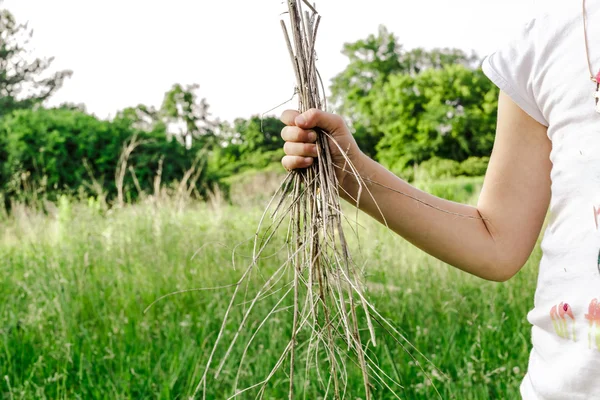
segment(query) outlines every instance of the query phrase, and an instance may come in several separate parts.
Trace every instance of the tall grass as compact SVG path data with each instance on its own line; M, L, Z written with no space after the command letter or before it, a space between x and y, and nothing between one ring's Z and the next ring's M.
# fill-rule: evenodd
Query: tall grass
M165 199L108 211L96 202L71 202L64 197L49 214L25 207L15 207L11 216L4 216L0 230L0 394L7 399L182 399L191 395L202 374L233 289L184 293L164 299L143 315L144 308L162 295L185 289L231 285L238 280L252 248L251 240L262 210L257 206L230 206L225 203L211 204L171 202ZM363 216L359 216L358 241L355 237L350 244L367 277L370 298L381 313L392 321L433 364L414 358L383 334L374 355L387 373L403 384L402 399L435 399L434 385L445 399L518 398L518 387L527 366L530 338L526 314L532 303L540 246L522 272L507 284L489 283L457 271L432 258ZM274 315L253 342L246 358L247 366L240 373L238 386L253 384L267 376L290 337L291 310ZM217 382L212 379L207 398L224 399L231 395L238 370L235 361L227 363ZM312 369L304 383L305 371L297 371L298 398L319 399L318 371ZM259 266L266 275L288 257L285 251L279 251L283 243L274 242ZM276 376L266 391L268 399L286 398L289 385L285 371ZM361 392L362 380L358 369L350 370L351 392ZM239 360L250 335L250 329L238 342L231 360ZM257 304L266 314L275 304L277 296L270 296ZM470 194L456 192L454 196L476 200L477 192ZM240 321L234 317L225 334L230 335ZM391 398L381 390L373 393L375 399ZM235 261L239 268L232 267L232 249L237 245ZM255 326L261 321L251 320L248 325ZM262 282L259 275L252 284Z

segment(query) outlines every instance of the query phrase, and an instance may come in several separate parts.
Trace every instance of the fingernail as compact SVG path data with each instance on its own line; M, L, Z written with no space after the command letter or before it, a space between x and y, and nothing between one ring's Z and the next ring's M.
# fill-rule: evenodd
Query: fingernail
M316 132L312 131L311 130L308 134L308 140L311 142L315 142L317 138Z
M297 126L304 125L306 124L306 120L304 116L300 115L295 119L295 122Z
M308 164L312 163L313 159L313 158L308 157L306 158L305 159L306 164Z

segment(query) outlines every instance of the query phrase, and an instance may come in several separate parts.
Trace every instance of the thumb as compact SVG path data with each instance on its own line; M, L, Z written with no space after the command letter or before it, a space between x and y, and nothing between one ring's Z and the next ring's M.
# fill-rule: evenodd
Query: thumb
M331 134L333 134L345 127L345 122L340 116L322 111L317 109L311 109L296 117L295 122L296 126L306 130L307 129L312 129L317 127L323 129Z

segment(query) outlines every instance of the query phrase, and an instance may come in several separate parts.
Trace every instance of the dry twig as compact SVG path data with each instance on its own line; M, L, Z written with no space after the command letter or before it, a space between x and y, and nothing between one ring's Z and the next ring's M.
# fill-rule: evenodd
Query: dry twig
M208 377L218 348L224 339L226 327L242 287L246 286L241 320L225 353L214 372L216 378L220 375L259 300L277 294L281 296L268 313L253 324L253 332L243 351L238 367L231 398L247 397L249 390L258 389L257 398L263 398L267 385L288 361L289 399L293 399L300 389L306 390L309 372L313 366L326 398L343 399L347 395L348 377L346 361L350 360L356 364L362 373L364 399L371 400L374 385L386 388L399 398L395 391L403 387L379 367L368 347L377 345L373 320L406 351L413 351L426 359L405 337L370 304L364 293L360 270L353 261L343 227L344 216L342 212L337 176L330 152L330 144L340 147L328 133L317 129L318 156L311 167L289 173L269 203L260 221L255 238L252 261L237 283L203 374L193 396L202 391L205 400ZM322 81L315 65L315 46L320 20L315 8L305 0L287 0L290 30L283 20L281 24L296 78L300 113L312 108L325 109L326 103ZM291 310L291 337L280 357L264 380L244 389L238 389L239 378L248 352L258 333L273 315ZM288 257L270 277L264 277L263 283L252 299L245 301L249 283L268 244L287 221ZM357 207L363 191L372 197L368 187L346 155L346 168L358 183ZM304 385L297 384L296 371L301 364L305 369ZM273 220L269 226L264 226L269 214ZM327 374L319 368L328 364ZM303 12L302 5L308 6L309 11ZM355 398L361 394L351 393ZM308 336L308 340L298 341Z

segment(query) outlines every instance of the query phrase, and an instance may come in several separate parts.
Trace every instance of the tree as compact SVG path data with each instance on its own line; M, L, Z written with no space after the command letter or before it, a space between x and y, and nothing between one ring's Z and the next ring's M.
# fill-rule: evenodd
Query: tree
M13 15L7 10L0 10L0 118L15 110L32 108L37 105L41 104L56 92L63 84L64 80L73 74L69 71L61 71L52 73L45 77L41 77L44 73L51 66L53 59L36 59L30 62L26 61L27 55L26 47L33 33L26 25L17 23Z
M156 130L166 130L165 124L161 117L160 111L157 111L154 107L141 104L135 107L129 107L117 113L115 120L126 120L130 122L134 128L142 131L149 132Z
M385 165L397 171L412 163L420 163L434 157L459 161L463 161L472 156L478 157L489 156L494 142L496 120L498 89L480 70L472 70L461 65L449 65L439 69L428 69L416 75L396 74L391 77L373 103L373 130L383 137L377 146L377 157Z
M103 121L79 111L64 109L40 109L33 110L18 110L0 120L0 137L2 152L1 162L4 191L10 196L18 195L26 186L42 188L48 192L60 192L77 189L90 178L84 166L84 160L88 160L95 178L105 182L105 189L110 192L115 188L112 179L122 144L135 132L117 128L109 122Z
M209 106L205 99L198 99L197 92L200 86L196 84L184 87L179 84L175 84L171 90L166 93L160 113L163 120L166 124L168 133L182 139L187 148L191 148L193 139L197 139L203 142L210 142L214 137L213 130L216 124L209 120Z
M449 65L461 65L472 69L476 68L479 61L479 58L475 52L469 55L460 49L446 48L435 48L431 50L426 50L422 48L415 48L403 54L403 65L405 70L403 72L415 75L428 69L441 69Z
M372 157L376 156L376 146L380 138L371 128L371 115L372 103L375 98L374 93L378 93L391 74L405 71L401 58L402 48L397 38L381 25L377 36L371 35L366 39L344 45L343 54L349 58L349 63L345 70L333 78L331 89L333 103L336 107L336 111L348 119L349 125L353 128L356 139L363 152Z
M125 113L111 121L102 120L78 110L63 108L49 109L40 108L32 110L18 110L0 120L0 189L10 197L17 197L33 187L42 191L44 195L53 198L62 193L73 193L83 188L93 194L98 194L88 189L92 178L98 181L109 198L116 194L115 176L123 146L135 136L141 144L135 150L127 162L134 172L128 169L124 182L131 189L130 198L137 197L136 185L146 193L154 192L154 179L160 169L163 185L168 185L182 178L193 166L197 166L203 151L196 145L188 150L177 141L168 139L164 127L159 125L151 131L138 130L135 126L137 120L128 118ZM206 176L199 176L201 186L211 186L212 182L205 181Z
M284 125L278 118L254 116L247 120L240 118L235 120L233 126L222 125L218 135L219 145L212 148L210 155L209 172L220 179L250 169L260 169L274 163L278 163L284 154L282 150L284 142L281 137L281 131Z
M268 117L262 118L258 116L253 116L250 120L238 119L234 122L234 130L239 134L239 138L241 142L241 150L243 153L252 152L261 152L261 153L278 150L283 147L284 142L281 136L281 131L285 125L279 119L272 117Z
M331 86L332 100L336 107L336 111L349 119L349 123L354 130L354 134L362 150L371 157L376 157L376 147L381 137L373 128L373 105L390 77L400 73L413 76L429 69L439 69L446 65L461 64L467 66L473 66L478 57L473 54L469 56L460 49L434 49L429 51L419 48L408 51L404 51L397 37L384 26L380 26L378 34L369 36L365 39L344 45L343 54L349 58L349 63L345 70L334 78Z
M341 107L353 104L352 102L348 104L343 100L366 96L376 83L387 80L388 75L398 72L405 72L406 68L402 64L401 56L402 46L398 43L398 38L388 31L385 26L379 26L378 36L370 35L365 39L352 43L345 43L342 53L349 58L349 63L345 70L333 78L331 90L333 100L341 103Z

